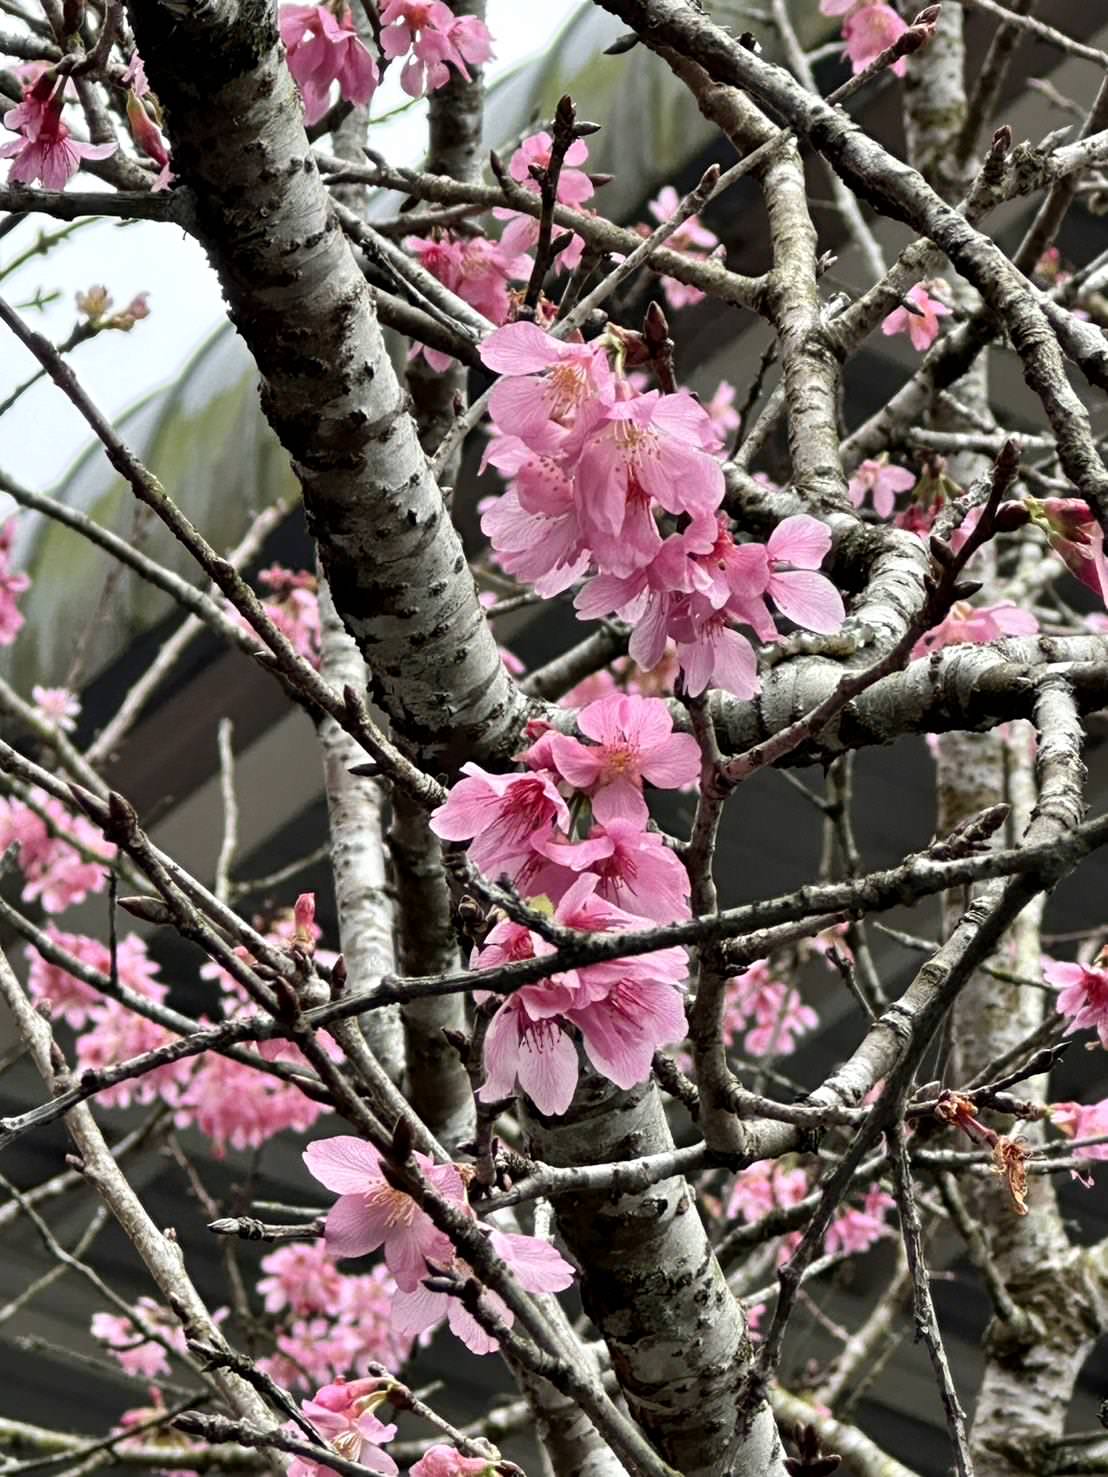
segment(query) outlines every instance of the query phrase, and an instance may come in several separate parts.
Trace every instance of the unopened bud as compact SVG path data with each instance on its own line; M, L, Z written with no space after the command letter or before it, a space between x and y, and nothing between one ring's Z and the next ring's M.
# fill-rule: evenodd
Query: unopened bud
M161 898L137 895L117 899L118 906L133 917L156 926L166 926L172 922L172 914Z
M664 346L669 338L669 328L668 321L661 307L656 301L652 301L649 305L644 316L643 329L644 336L648 344L653 348Z
M294 920L295 926L294 943L304 954L311 956L314 952L316 939L315 918L315 893L300 893L294 904Z
M1009 501L1001 504L996 513L994 521L997 532L1013 532L1025 526L1030 520L1030 513L1023 503L1018 501Z

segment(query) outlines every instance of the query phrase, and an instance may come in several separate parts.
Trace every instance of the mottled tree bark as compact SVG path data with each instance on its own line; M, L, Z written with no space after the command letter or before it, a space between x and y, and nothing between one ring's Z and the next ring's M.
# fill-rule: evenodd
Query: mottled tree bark
M135 3L130 12L148 72L168 115L178 177L197 194L196 231L223 285L230 315L254 356L261 376L263 410L293 460L335 603L371 670L371 691L402 735L438 768L447 770L473 754L508 758L522 707L481 612L460 545L422 451L382 339L370 290L354 261L311 157L295 87L281 57L271 8L261 0L227 1L182 19L151 3Z
M385 797L382 782L353 775L350 770L365 759L356 742L330 717L322 718L319 728L329 825L332 870L338 914L340 944L351 988L363 989L395 969L393 904L388 892L384 849ZM363 691L367 681L364 661L338 616L325 583L320 586L322 672L341 690L346 684ZM366 1013L361 1022L368 1046L394 1081L401 1077L404 1065L403 1040L398 1006Z
M557 1230L582 1268L582 1296L586 1312L602 1333L630 1409L668 1462L686 1477L784 1477L783 1454L770 1407L761 1401L744 1417L741 1406L753 1355L741 1306L727 1286L684 1178L674 1177L636 1195L572 1194L558 1198ZM587 1070L570 1109L561 1119L545 1119L528 1104L525 1120L530 1148L538 1158L557 1165L598 1163L667 1151L673 1144L659 1092L652 1081L626 1092Z

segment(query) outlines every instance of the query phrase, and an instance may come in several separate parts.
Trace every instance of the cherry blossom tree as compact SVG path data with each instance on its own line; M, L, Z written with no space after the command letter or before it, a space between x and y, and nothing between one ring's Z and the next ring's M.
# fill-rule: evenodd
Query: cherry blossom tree
M73 1151L44 1184L7 1190L0 1227L27 1218L56 1266L87 1279L103 1303L88 1332L136 1391L109 1431L81 1436L2 1419L3 1474L55 1463L168 1470L519 1475L503 1444L527 1431L536 1472L641 1477L914 1476L851 1412L898 1325L923 1340L960 1477L1108 1471L1108 1434L1067 1432L1078 1374L1108 1322L1108 1247L1073 1238L1057 1190L1108 1156L1108 1099L1053 1100L1052 1073L1072 1037L1095 1053L1108 1046L1108 923L1053 943L1042 935L1048 895L1108 843L1108 817L1088 814L1083 752L1108 699L1108 472L1085 392L1107 386L1105 256L1065 263L1055 242L1069 213L1108 190L1108 55L1036 17L1030 0L948 0L924 10L867 0L767 0L745 33L698 0L595 0L622 27L604 65L667 68L716 132L719 158L688 191L656 180L636 219L608 218L591 124L567 95L523 137L482 153L483 69L496 52L481 0L262 5L258 0L15 0L4 9L2 240L36 217L144 219L202 244L260 380L260 404L301 492L312 553L295 569L263 553L289 506L265 507L227 553L128 445L83 386L74 352L89 336L141 333L146 294L115 312L103 287L78 294L79 329L58 345L2 295L0 320L82 419L171 560L56 497L0 479L20 510L0 530L0 646L20 648L31 579L15 554L19 519L53 519L172 600L179 622L105 728L89 733L75 683L0 681L0 844L8 873L0 989L42 1097L0 1123L0 1149L61 1120ZM243 908L233 731L212 712L225 830L208 874L156 843L113 757L201 631L253 662L315 726L326 797L334 937L286 870L261 914ZM744 785L771 769L806 795L823 862L794 892L725 905L720 830L742 822ZM868 868L855 841L854 755L914 734L936 765L937 830L889 867ZM1100 69L1095 96L1061 100L1074 125L1042 142L1016 140L1004 117L1004 77L1027 38ZM227 1256L226 1301L208 1306L175 1233L155 1224L130 1170L158 1147L178 1165ZM931 1288L940 1231L957 1236L992 1307L978 1389L956 1386ZM413 1385L411 1360L432 1340L455 1340L450 1360L498 1360L514 1384L511 1402L450 1419ZM694 394L682 342L689 313L754 314L770 337L762 363ZM297 1146L298 1206L220 1205L203 1186L209 1158L257 1152L280 1138ZM425 167L401 168L371 147L378 90L391 68L429 126ZM897 1264L858 1328L838 1330L819 1303L836 1274L889 1245ZM844 394L844 371L872 335L897 340L911 367L868 418ZM502 639L506 614L557 602L569 634L557 656L528 670ZM796 1062L820 1024L811 981L843 991L851 1032L847 1055L812 1078ZM758 190L765 268L739 272L717 230L740 181ZM128 1300L97 1270L96 1230L111 1217L143 1261L149 1290ZM1032 432L998 418L989 378L1001 354L1017 357L1039 420ZM843 291L805 171L826 168L835 227L867 272ZM44 1207L74 1193L96 1207L86 1238L63 1246ZM903 111L901 154L868 132L854 111L877 94ZM841 1337L837 1358L818 1366L797 1357L799 1308ZM156 950L167 930L193 948L188 1012ZM883 927L914 962L911 983L894 995L871 946ZM1023 239L1002 250L989 218L1020 196L1036 203ZM984 65L969 65L964 24L981 10L993 25ZM881 916L906 903L928 936L888 929ZM73 914L91 897L110 921L93 934ZM884 220L908 233L890 260ZM822 765L819 793L792 771Z

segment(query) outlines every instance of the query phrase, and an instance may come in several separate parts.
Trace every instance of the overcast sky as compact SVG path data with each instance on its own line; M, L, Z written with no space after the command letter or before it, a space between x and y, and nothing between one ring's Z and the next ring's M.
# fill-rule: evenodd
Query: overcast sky
M75 351L72 361L84 385L103 411L115 416L150 389L169 379L223 317L219 287L198 245L175 227L140 222L122 225L101 221L84 225L46 256L37 256L3 283L4 296L23 306L40 294L61 293L45 311L29 311L30 321L57 341L65 338L75 323L73 292L103 282L121 307L140 291L149 291L151 315L128 335L106 334ZM83 421L49 383L36 386L0 422L0 466L16 480L43 490L59 479L88 439ZM544 50L581 0L488 0L488 20L498 53L487 74L493 79ZM372 145L396 164L417 164L426 145L423 103L374 129ZM0 354L0 400L34 371L36 362L9 337ZM11 261L33 244L40 231L50 235L63 227L35 215L0 242L0 264ZM374 100L374 113L385 114L406 100L399 86L399 67L392 67ZM73 188L89 188L87 180L78 180Z

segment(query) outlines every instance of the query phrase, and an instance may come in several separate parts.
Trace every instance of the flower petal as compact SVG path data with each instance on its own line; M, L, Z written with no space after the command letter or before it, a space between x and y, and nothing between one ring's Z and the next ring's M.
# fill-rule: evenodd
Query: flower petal
M342 1195L363 1193L381 1182L378 1154L369 1144L353 1135L341 1135L310 1143L304 1151L303 1157L309 1172L327 1188Z

